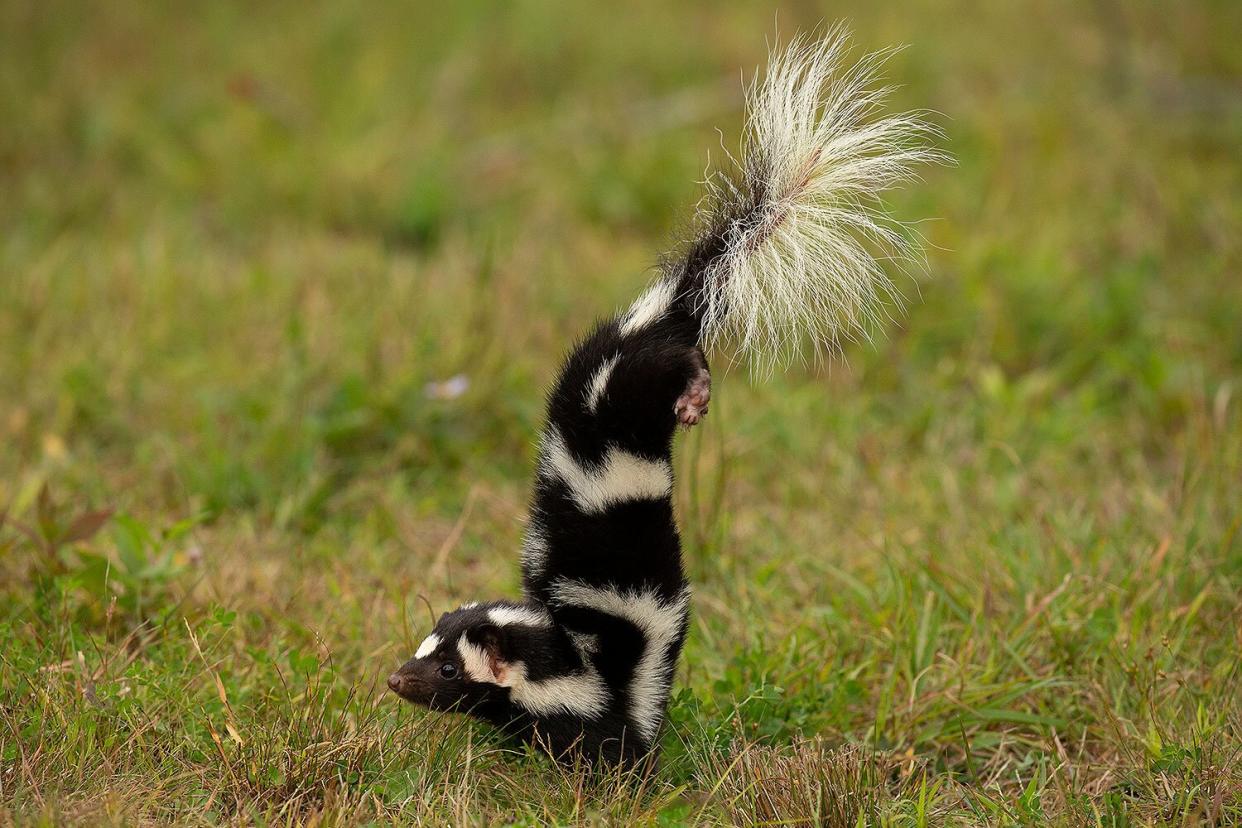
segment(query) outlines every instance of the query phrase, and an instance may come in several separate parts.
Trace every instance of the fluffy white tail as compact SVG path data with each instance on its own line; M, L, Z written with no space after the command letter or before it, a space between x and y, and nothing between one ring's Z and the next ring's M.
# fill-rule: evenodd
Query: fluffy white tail
M711 174L701 215L702 234L666 276L699 320L704 344L732 343L761 372L798 354L808 339L816 351L837 351L843 339L868 336L878 320L902 302L880 260L914 261L919 251L918 238L885 212L878 196L885 190L915 177L912 168L923 163L948 161L948 156L931 146L941 133L918 113L881 116L878 112L890 89L874 85L888 52L873 53L852 64L845 63L848 35L837 28L821 40L795 39L786 49L773 53L766 73L747 88L747 128L736 170Z

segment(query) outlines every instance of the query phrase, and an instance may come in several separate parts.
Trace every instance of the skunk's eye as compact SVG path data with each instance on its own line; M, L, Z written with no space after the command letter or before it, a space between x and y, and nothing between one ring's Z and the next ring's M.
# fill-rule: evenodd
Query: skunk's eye
M458 673L458 671L455 665L451 663L443 663L439 669L439 674L446 679L452 679L456 677Z

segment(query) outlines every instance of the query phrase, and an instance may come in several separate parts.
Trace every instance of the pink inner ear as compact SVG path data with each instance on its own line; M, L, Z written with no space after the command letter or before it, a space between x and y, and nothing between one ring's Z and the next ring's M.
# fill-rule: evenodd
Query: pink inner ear
M488 651L488 665L497 682L502 683L507 675L508 669L508 665L503 661L493 652Z

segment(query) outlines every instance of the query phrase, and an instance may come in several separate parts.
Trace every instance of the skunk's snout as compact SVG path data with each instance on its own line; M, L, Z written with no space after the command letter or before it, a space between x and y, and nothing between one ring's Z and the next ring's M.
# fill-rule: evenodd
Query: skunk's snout
M405 700L418 704L428 705L435 688L428 686L426 679L418 675L403 670L399 670L390 675L387 680L388 689Z

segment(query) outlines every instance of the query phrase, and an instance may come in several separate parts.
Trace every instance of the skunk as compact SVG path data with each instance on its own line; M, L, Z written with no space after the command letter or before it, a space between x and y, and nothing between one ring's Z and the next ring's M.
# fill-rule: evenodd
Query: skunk
M655 282L624 313L600 323L570 352L549 395L521 561L525 600L471 603L442 616L411 658L388 678L389 688L404 699L436 710L468 712L562 759L631 766L655 754L675 669L687 633L690 599L673 507L672 443L676 427L696 425L708 412L712 384L705 351L729 343L760 373L799 354L803 342L830 353L845 339L868 334L880 313L900 300L876 257L908 259L917 249L879 204L879 193L912 178L915 165L944 159L932 145L939 132L916 112L884 117L877 112L888 91L871 86L885 56L872 55L851 66L844 63L847 38L839 29L820 40L799 39L773 55L767 73L746 89L747 127L740 155L730 172L710 176L691 242L663 260Z

